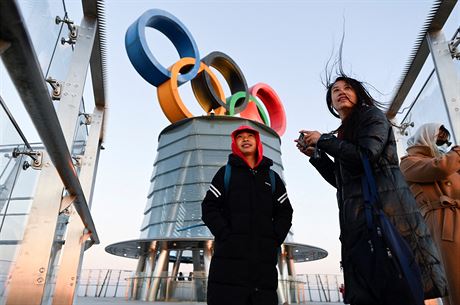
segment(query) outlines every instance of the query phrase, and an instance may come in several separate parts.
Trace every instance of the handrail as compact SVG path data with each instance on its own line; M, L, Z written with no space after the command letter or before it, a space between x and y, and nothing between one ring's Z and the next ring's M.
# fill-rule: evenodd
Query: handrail
M1 0L0 5L0 42L7 42L8 46L1 54L4 64L41 139L65 187L70 194L76 196L75 208L88 231L93 242L98 245L99 240L92 217L71 158L59 121L46 86L42 72L30 38L16 3L11 0Z
M393 119L396 115L416 80L429 54L429 48L426 39L426 35L430 32L439 30L443 27L456 4L458 0L436 0L417 39L409 60L404 70L401 79L394 90L394 94L390 101L392 101L387 111L386 115L389 119Z

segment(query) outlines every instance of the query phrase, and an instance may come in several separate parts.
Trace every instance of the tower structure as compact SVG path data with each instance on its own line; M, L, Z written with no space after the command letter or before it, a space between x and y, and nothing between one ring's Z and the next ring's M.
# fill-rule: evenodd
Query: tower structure
M283 178L283 168L280 149L281 141L277 133L265 125L246 119L224 116L203 116L182 120L167 127L159 134L159 142L141 227L140 238L109 245L106 249L110 254L139 259L137 273L133 282L131 297L135 299L152 300L166 300L179 299L175 287L180 265L186 263L193 264L193 289L189 292L195 295L197 300L205 300L206 280L213 249L213 236L201 220L201 203L217 170L226 163L230 148L230 133L240 125L249 125L259 131L264 148L264 154L274 161L273 169ZM315 260L327 256L326 251L316 247L295 243L291 231L283 244L278 264L280 283L279 293L281 299L295 302L295 295L289 295L291 281L295 276L294 263Z
M280 138L286 127L286 117L282 103L274 90L266 84L260 82L249 88L241 70L229 56L221 52L213 52L200 59L198 48L191 34L175 16L162 10L154 9L145 12L128 28L125 38L126 49L130 60L134 67L145 80L157 88L158 100L163 111L172 124L164 129L159 136L159 143L141 228L141 238L109 245L105 250L111 254L138 259L137 273L132 282L131 298L146 300L166 300L179 299L178 286L180 264L193 263L193 287L185 298L189 301L193 295L195 300L204 302L206 294L206 281L213 249L213 236L201 220L201 203L216 171L227 162L227 157L230 152L230 133L241 125L250 125L260 133L265 155L274 161L273 169L283 178L283 168L281 159ZM294 263L324 258L328 253L320 248L294 243L291 231L281 248L278 265L280 279L278 293L281 303L296 303L296 297L289 285L295 277ZM181 58L167 70L153 57L145 37L144 27L152 27L166 35L176 47ZM207 115L194 117L181 100L178 87L190 80L196 99ZM211 66L221 73L230 88L231 96L227 98Z

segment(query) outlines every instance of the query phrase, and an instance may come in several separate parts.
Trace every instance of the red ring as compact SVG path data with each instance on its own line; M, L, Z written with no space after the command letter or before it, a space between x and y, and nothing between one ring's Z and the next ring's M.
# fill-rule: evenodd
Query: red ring
M280 137L285 133L286 127L286 114L281 100L274 90L268 85L264 83L257 83L249 89L249 93L254 96L258 97L264 105L267 110L268 114L270 118L271 128L277 132ZM240 117L246 117L244 118L253 117L257 117L258 113L253 113L257 111L257 107L248 107L240 113Z

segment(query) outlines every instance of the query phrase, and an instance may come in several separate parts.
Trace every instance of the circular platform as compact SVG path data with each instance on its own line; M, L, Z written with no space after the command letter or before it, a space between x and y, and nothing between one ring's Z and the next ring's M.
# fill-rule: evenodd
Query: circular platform
M169 238L167 239L139 239L120 242L109 245L105 248L105 251L111 254L119 256L137 259L142 255L148 254L153 249L157 249L161 244L161 247L171 250L178 250L187 251L204 249L208 242L211 246L213 241L214 240L205 238L201 239L186 239L182 238L174 239ZM288 242L286 243L282 244L292 251L289 252L296 263L318 260L326 257L328 253L326 250L313 246L298 243ZM181 260L182 263L191 263L191 257L184 253ZM175 256L170 256L171 261L175 260Z

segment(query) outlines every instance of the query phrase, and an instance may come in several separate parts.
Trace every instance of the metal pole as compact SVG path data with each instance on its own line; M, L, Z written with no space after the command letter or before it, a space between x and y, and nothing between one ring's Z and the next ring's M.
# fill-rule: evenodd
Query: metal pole
M167 286L168 274L169 264L169 260L170 252L168 248L166 260L164 264L163 263L163 268L161 274L160 289L159 293L158 300L164 301L166 298Z
M451 126L453 127L452 134L453 142L459 145L460 135L460 82L456 72L449 46L442 31L442 30L429 32L427 35L428 46L429 45L437 76Z
M193 266L194 270L193 272L195 280L193 282L194 288L196 295L196 301L199 302L204 302L206 299L206 294L204 288L204 282L203 282L205 275L204 267L202 263L201 262L201 251L198 249L194 249L193 251L192 249L192 254Z
M103 289L104 290L106 283L109 273L109 269L108 269L105 276L100 289L98 294L97 297L100 297L102 293Z
M101 274L102 270L100 269L98 269L98 277L97 279L95 292L94 297L97 297L97 293L99 288L101 278Z
M311 303L312 299L311 289L310 287L309 276L307 273L306 278L307 288L308 290L309 300Z
M85 295L83 296L87 297L88 295L88 291L90 284L92 269L89 269L88 276L87 285L85 291Z
M297 284L295 280L296 279L296 275L294 261L292 254L292 250L290 247L286 247L287 249L287 265L289 274L290 282L290 289L292 293L289 294L291 294L291 298L293 298L292 302L297 303L299 303L299 300L297 292Z
M278 275L278 284L277 291L279 303L284 304L286 303L286 298L285 293L283 287L283 279L281 267L282 263L281 264L282 259L281 256L282 258L281 250L280 253L278 255L278 262L276 267Z
M114 295L113 297L117 297L117 294L120 280L122 271L123 270L119 270L119 272L116 285ZM128 287L125 288L128 290Z
M139 260L138 258L138 263L133 281L133 285L132 298L134 300L139 300L141 297L141 290L143 286L143 284L145 280L145 271L144 273L146 259L145 255L140 255Z
M161 276L164 268L164 264L168 264L168 251L165 244L161 246L161 248L160 252L153 274L153 279L149 293L148 301L156 301L157 299L158 291L160 286Z
M209 270L212 256L213 242L214 241L210 240L206 242L205 243L203 254L204 265L205 277L208 278L209 274Z
M144 271L145 269L145 276L146 278L145 287L143 287L142 292L141 298L143 301L147 301L150 294L150 290L152 287L152 278L157 258L158 246L158 242L156 241L152 241L150 245L148 254L147 256Z
M110 281L112 273L112 269L109 269L109 273L108 280L106 286L106 288L104 294L104 299L107 295L107 293L110 283Z
M337 275L333 276L335 277L336 286L337 294L337 302L340 302L341 301L339 287L338 277Z
M75 297L75 291L78 285L78 275L80 272L85 246L85 227L75 209L71 209L72 211L67 228L66 240L63 249L60 266L56 279L56 285L55 294L53 300L53 305L72 305ZM84 193L88 199L88 203L91 205L101 145L100 137L101 135L104 117L104 109L96 106L91 117L91 126L88 138L86 144L85 153L81 160L80 176Z
M327 274L326 277L326 286L328 298L328 300L327 298L328 302L331 302L330 288L329 283L329 278Z
M166 297L166 301L170 301L168 300L173 296L175 291L176 285L175 278L176 280L177 276L180 266L180 264L182 256L182 250L177 250L176 253L176 260L174 263L172 270L171 275L167 280Z
M145 292L147 288L149 279L149 272L147 271L149 267L147 263L148 259L145 254L141 254L138 259L138 262L136 270L136 278L137 276L135 287L137 287L136 290L135 295L133 295L132 299L135 300L146 300L145 296Z
M289 291L289 287L288 276L289 274L287 260L287 248L284 244L281 247L281 252L280 256L279 265L281 273L282 281L282 287L286 301L289 305L291 302L291 297Z
M33 150L32 149L30 145L22 131L17 123L15 119L9 110L1 96L0 97L0 103L4 111L8 117L10 121L26 146L29 150Z
M319 274L316 274L316 276L317 288L320 300L320 302L322 302L322 298L321 293L319 281L320 281L319 276Z

